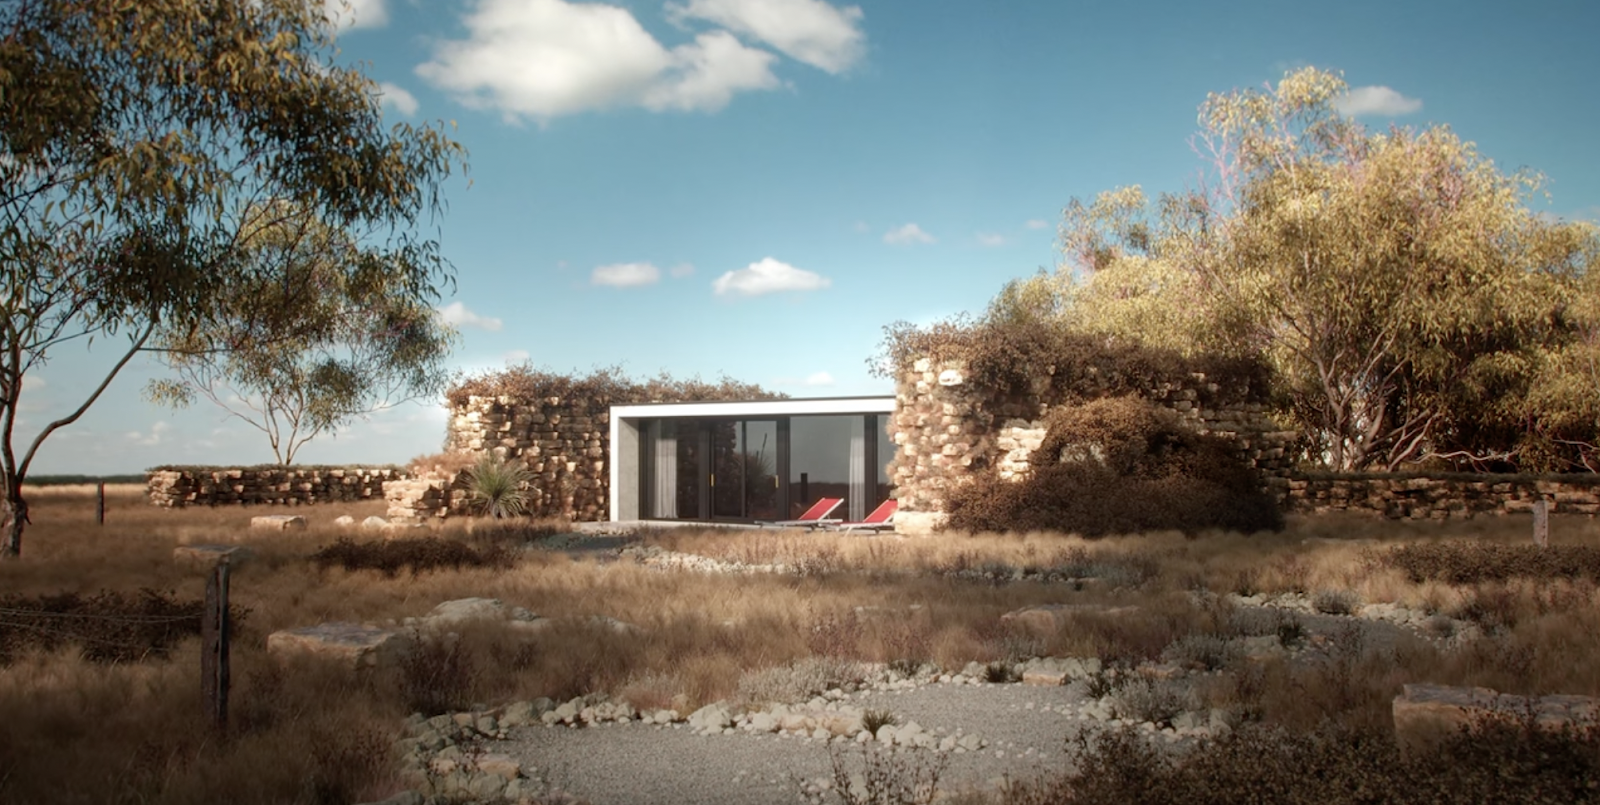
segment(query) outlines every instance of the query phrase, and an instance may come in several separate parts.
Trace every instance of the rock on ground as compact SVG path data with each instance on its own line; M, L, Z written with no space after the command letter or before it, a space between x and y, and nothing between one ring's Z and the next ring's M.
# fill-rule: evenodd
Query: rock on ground
M401 631L380 628L352 623L332 622L312 626L275 632L268 636L268 653L282 657L298 655L319 657L337 661L352 668L395 667L412 649L415 643Z

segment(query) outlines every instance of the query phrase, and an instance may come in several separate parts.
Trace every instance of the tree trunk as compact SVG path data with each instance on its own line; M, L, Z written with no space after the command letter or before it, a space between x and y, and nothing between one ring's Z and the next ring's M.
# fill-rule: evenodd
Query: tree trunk
M23 530L28 521L27 505L22 497L20 488L9 489L0 504L0 539L4 539L0 546L0 560L12 559L20 557Z

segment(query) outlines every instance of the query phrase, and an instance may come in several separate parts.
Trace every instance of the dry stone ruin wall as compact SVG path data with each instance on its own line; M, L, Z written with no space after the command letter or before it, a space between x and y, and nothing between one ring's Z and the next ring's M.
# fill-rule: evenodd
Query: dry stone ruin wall
M924 533L941 523L951 490L990 470L1003 479L1016 479L1028 471L1031 454L1045 438L1044 418L1053 405L1063 404L1051 391L1049 376L1042 374L1029 391L1005 396L967 382L965 365L959 361L938 363L920 358L897 381L897 401L891 435L899 450L888 470L900 504L896 528L903 533ZM1225 390L1198 374L1183 381L1143 390L1144 397L1175 411L1198 431L1230 438L1280 493L1286 492L1292 459L1288 448L1297 436L1268 417L1261 401L1252 399L1249 390Z
M536 517L565 517L577 521L606 520L609 491L608 441L609 437L609 407L601 401L552 397L522 403L507 397L471 397L451 410L445 447L448 452L475 454L490 452L522 463L533 476L526 493L528 513ZM395 485L389 494L390 520L410 521L468 513L471 498L463 472L440 469L409 483Z
M385 486L407 476L404 470L394 468L334 467L246 468L194 468L151 470L147 480L149 498L154 505L169 507L227 504L302 504L364 500L383 497Z
M1549 503L1551 513L1600 515L1600 476L1582 475L1560 480L1500 475L1447 475L1435 477L1417 476L1295 476L1288 480L1287 510L1312 514L1345 511L1372 513L1394 519L1429 520L1467 519L1482 514L1495 515L1527 514L1541 498Z

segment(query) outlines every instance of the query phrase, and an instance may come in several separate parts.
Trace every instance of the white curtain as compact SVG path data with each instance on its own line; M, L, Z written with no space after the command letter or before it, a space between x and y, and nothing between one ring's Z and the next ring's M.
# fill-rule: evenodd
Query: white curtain
M677 518L677 441L668 422L658 421L650 424L654 435L654 475L653 516L659 518Z
M868 498L865 450L865 424L862 417L852 418L849 457L849 474L848 517L851 522L859 522L865 518L867 511L866 506Z

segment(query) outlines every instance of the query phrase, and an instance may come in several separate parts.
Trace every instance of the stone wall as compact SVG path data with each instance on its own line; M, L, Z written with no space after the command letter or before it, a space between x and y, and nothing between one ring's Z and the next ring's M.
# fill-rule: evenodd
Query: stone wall
M153 470L147 475L148 494L153 504L166 507L227 504L303 504L362 500L383 497L385 485L406 477L406 471L398 468L348 467L231 468L215 467L194 467L190 468Z
M1051 391L1049 375L1041 373L1034 387L1021 393L1004 394L966 382L966 366L958 361L939 363L920 358L896 382L896 411L891 423L891 436L899 450L888 471L901 509L896 515L897 531L922 534L940 525L951 491L990 470L1003 479L1014 479L1027 472L1030 456L1045 436L1044 418L1053 406L1066 403ZM1234 440L1243 455L1267 476L1268 483L1282 492L1293 460L1288 448L1298 435L1269 419L1259 393L1249 388L1227 389L1197 373L1185 379L1140 390L1147 399L1173 410L1198 431Z
M1339 511L1365 512L1396 519L1466 519L1480 514L1503 515L1530 512L1536 500L1549 500L1552 513L1600 514L1600 476L1587 475L1558 480L1525 476L1448 474L1432 477L1409 475L1334 476L1295 475L1288 478L1285 507L1288 511L1317 514Z
M451 409L445 446L448 452L477 453L488 451L522 463L533 476L527 491L527 508L534 517L563 517L578 521L606 520L609 494L609 405L603 401L575 398L548 397L529 403L518 403L507 397L472 397ZM467 486L461 472L441 469L390 490L390 520L400 517L419 519L466 513L469 503Z

